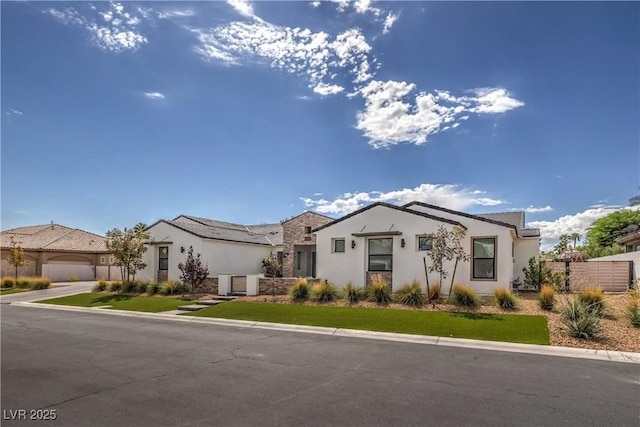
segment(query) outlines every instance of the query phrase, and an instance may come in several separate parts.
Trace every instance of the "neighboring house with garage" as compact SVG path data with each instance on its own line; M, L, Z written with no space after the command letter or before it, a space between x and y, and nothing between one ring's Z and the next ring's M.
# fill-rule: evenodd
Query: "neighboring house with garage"
M522 268L526 266L530 257L539 255L540 231L524 227L524 212L512 212L478 215L473 215L419 202L413 202L401 207L385 203L375 203L345 216L327 223L315 229L316 241L317 276L341 286L351 283L358 286L369 285L373 274L382 274L392 286L396 290L415 279L425 284L423 257L431 264L428 254L430 243L427 235L436 232L440 225L450 230L464 230L463 246L471 258L469 262L459 263L456 271L455 282L472 286L480 294L490 294L495 287L509 287L512 280L523 276ZM429 274L430 284L440 278L436 272ZM443 284L443 293L448 290L450 276ZM453 268L453 261L447 265L450 272Z
M147 267L137 273L136 279L157 281L172 280L180 280L181 273L177 264L185 262L189 247L193 247L194 256L200 252L202 263L208 266L210 277L216 277L222 274L239 275L262 274L262 260L272 255L276 256L282 252L283 236L281 224L244 225L209 219L186 215L181 215L172 220L160 220L146 228L151 235L151 242L143 260Z
M107 250L105 237L85 231L51 223L46 225L28 226L2 231L0 235L1 249L1 268L2 276L15 276L15 267L9 264L7 260L10 253L12 238L25 252L28 265L18 268L18 274L25 276L41 276L50 278L54 282L69 280L72 275L81 280L93 280L102 273L106 279L111 265L112 274L117 274L119 279L119 271L117 267L113 267L115 257Z

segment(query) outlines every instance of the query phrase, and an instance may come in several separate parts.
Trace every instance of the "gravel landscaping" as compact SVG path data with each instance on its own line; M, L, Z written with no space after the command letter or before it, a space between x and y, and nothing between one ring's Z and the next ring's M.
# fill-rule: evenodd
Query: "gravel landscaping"
M572 299L573 295L557 295L557 303L555 309L551 312L542 310L538 306L535 294L522 294L518 296L519 302L518 308L511 310L503 310L494 305L492 297L484 297L481 305L473 312L484 313L517 314L530 315L542 315L547 316L551 345L604 350L640 352L640 328L633 327L623 315L623 310L630 296L626 293L619 294L605 294L608 308L608 313L602 321L602 334L596 339L579 339L570 337L563 331L559 310L563 303ZM458 312L465 311L455 306L436 302L435 309L430 306L425 306L416 310L432 310ZM238 299L244 301L269 302L274 301L274 297L261 295L254 297L245 297ZM389 309L415 310L417 309L399 304L392 303L385 307ZM291 303L288 296L275 296L275 302L281 304ZM371 302L360 302L357 306L370 307L381 307ZM346 306L347 302L340 301L324 304L330 306ZM303 304L316 304L310 302L306 302Z

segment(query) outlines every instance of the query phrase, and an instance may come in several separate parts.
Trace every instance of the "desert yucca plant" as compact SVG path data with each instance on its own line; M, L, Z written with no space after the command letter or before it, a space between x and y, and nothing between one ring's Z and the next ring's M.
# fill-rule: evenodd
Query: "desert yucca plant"
M288 294L291 300L295 302L301 302L307 300L309 296L310 290L309 284L306 279L297 279L293 285L288 289Z
M475 291L471 287L459 284L455 284L452 289L451 294L449 300L454 304L461 307L467 307L472 308L477 307L479 303L479 299Z
M174 281L165 281L160 283L158 293L165 295L174 295L185 291L185 287L182 283Z
M513 309L517 307L518 303L516 296L509 290L503 287L493 289L493 295L497 305L503 309Z
M553 285L543 285L537 297L539 307L544 310L550 311L554 309L555 303L555 289Z
M564 330L571 336L576 338L587 339L597 336L601 330L601 316L593 310L590 306L574 297L573 301L569 301L561 308L561 317Z
M122 287L122 281L111 281L113 282L109 282L106 290L110 292L115 292L117 293L121 291Z
M12 288L15 286L15 282L14 278L8 277L3 277L2 280L1 284L2 288Z
M422 288L419 282L414 280L411 284L408 284L402 287L396 294L397 301L402 304L414 307L418 307L422 305L423 301Z
M351 283L348 283L344 289L344 298L349 304L353 304L359 302L363 297L362 293L362 289L357 287Z
M606 314L607 308L604 293L602 289L596 288L588 288L590 289L585 289L578 292L575 299L587 307L591 311L600 316Z
M121 286L120 292L123 293L130 293L135 292L135 290L136 288L134 283L130 281L124 281Z
M432 300L436 300L440 297L441 291L441 282L439 281L435 281L434 283L429 285L430 299Z
M391 302L392 296L390 288L386 281L382 275L374 275L371 280L371 284L367 289L367 293L369 300L373 301L379 304L387 304Z
M630 322L635 328L640 328L640 297L631 296L624 308L623 314Z
M321 303L329 302L333 301L337 299L338 293L337 288L333 284L326 282L321 282L313 285L310 292L310 300Z
M153 295L157 293L158 293L160 287L158 283L152 281L146 284L145 292L149 295Z

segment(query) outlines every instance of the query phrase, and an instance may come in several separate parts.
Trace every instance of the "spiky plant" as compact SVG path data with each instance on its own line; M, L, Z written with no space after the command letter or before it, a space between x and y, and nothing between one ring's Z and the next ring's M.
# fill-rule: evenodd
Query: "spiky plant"
M456 305L461 307L474 308L479 305L479 299L475 291L471 287L459 284L453 286L450 298L451 302Z
M601 316L605 315L607 310L607 306L603 290L598 288L590 288L579 291L576 296L575 299L584 304L588 309L596 314Z
M553 310L555 303L555 290L554 286L550 285L543 285L537 297L538 303L541 309L549 311Z
M640 297L635 297L632 295L625 306L623 312L624 316L628 319L633 326L640 329Z
M571 301L568 301L561 309L562 328L572 337L583 339L589 339L598 335L601 330L601 316L585 303L576 298Z
M362 293L362 289L356 286L349 282L345 287L343 292L345 300L350 304L354 304L359 302L363 297Z
M338 295L337 288L333 284L326 282L322 283L318 283L312 286L310 294L310 299L315 302L322 303L330 302L336 300Z
M516 296L509 290L503 287L493 289L493 294L497 305L503 309L513 309L517 307L518 303Z
M414 280L411 284L408 284L402 287L396 294L397 301L402 304L414 307L418 307L422 305L424 301L422 293L422 287L420 283Z
M306 279L297 279L293 285L288 289L288 294L291 300L295 302L300 302L304 301L309 298L310 289L309 285Z
M369 300L373 301L379 304L388 304L391 302L392 296L390 288L388 284L382 275L374 275L371 280L371 283L367 290Z

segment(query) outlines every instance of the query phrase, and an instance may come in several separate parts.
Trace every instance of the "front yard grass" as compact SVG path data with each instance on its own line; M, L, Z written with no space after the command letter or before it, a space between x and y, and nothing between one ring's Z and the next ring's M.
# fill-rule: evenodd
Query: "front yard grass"
M3 288L1 289L0 290L0 296L5 295L30 291L32 289L26 288L27 289L17 288Z
M546 316L494 314L467 312L442 312L346 307L333 307L287 304L277 304L236 301L202 309L196 312L185 314L191 316L220 318L339 328L460 338L532 344L549 345L549 331Z
M163 297L141 296L119 295L96 293L87 293L39 301L40 303L86 307L111 306L111 309L131 311L148 312L158 312L174 310L183 305L193 304L195 301L183 299Z

